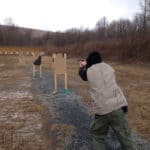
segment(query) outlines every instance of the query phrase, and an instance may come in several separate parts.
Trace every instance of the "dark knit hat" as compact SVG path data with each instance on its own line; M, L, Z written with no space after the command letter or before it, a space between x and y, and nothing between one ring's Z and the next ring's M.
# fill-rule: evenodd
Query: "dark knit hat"
M87 62L87 66L88 68L95 64L100 63L102 62L102 58L100 52L96 51L91 51L93 52L90 52L86 60Z

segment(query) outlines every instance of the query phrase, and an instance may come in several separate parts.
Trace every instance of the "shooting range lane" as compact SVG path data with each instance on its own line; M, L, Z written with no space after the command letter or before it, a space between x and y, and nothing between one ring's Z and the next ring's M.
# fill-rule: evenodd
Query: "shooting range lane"
M68 133L68 137L70 136L70 140L65 143L67 147L68 150L69 148L78 149L83 146L87 149L91 149L91 140L89 136L89 130L90 118L88 115L86 108L82 105L80 101L80 97L73 92L70 91L68 94L62 93L61 90L63 90L64 86L63 80L59 78L58 83L58 91L60 91L57 95L53 95L54 82L53 79L53 74L52 72L47 70L43 70L43 75L41 79L36 78L33 81L34 92L41 104L47 107L49 111L50 118L50 121L47 126L51 126L51 124L59 124L61 129L64 124L68 126L72 126L75 130L76 133ZM51 133L49 133L49 136L51 136ZM73 137L71 139L71 136L75 136ZM65 132L69 132L69 130Z
M64 132L68 132L67 136L67 140L61 142L66 142L65 143L64 147L68 150L75 150L84 149L91 150L91 143L92 139L91 139L89 131L91 120L88 110L82 102L81 97L74 92L70 90L67 94L60 92L56 95L53 95L54 82L53 79L53 73L49 70L43 70L43 75L41 79L36 77L33 81L33 85L34 89L33 91L40 103L45 106L48 110L49 111L47 115L51 117L46 121L48 121L46 126L49 127L53 125L51 124L59 124L59 129L60 131L64 124L68 126L72 126L75 130L72 134L69 130ZM109 143L107 143L107 148L108 150L113 147L118 149L119 145L115 136L114 135L112 131L110 136L111 140L108 137ZM58 83L58 91L60 91L64 88L63 83L64 85L62 78L59 78ZM53 133L54 134L52 136L50 131L49 133L49 137L53 136L54 139L55 135L57 135L57 132ZM59 136L54 140L58 140ZM63 131L61 134L64 135ZM57 145L55 145L56 149Z
M46 144L45 141L49 141L49 150L60 148L67 150L92 150L91 145L91 140L89 131L90 124L92 120L87 109L82 101L81 97L74 92L73 89L66 94L60 91L64 89L64 83L62 78L59 78L58 83L58 91L59 91L57 95L53 95L54 83L53 72L49 69L43 69L42 74L42 78L39 78L38 73L34 79L32 76L32 62L21 65L18 64L18 59L17 62L15 57L11 58L10 56L4 59L0 59L0 77L1 83L0 87L2 96L6 100L1 99L0 103L1 107L5 107L5 100L8 101L7 105L7 111L12 103L12 110L7 114L11 115L13 114L14 120L16 123L16 119L21 122L23 127L19 129L22 131L32 130L33 135L29 134L31 140L35 140L34 146L44 146L39 144L43 143ZM106 140L107 150L119 150L119 144L111 129ZM150 149L150 145L145 141L141 139L133 133L133 138L139 149L148 150ZM34 109L29 106L33 106L31 102L35 102L36 110L46 109L46 114L45 112L42 117L38 110L37 113L33 113ZM25 107L30 112L26 114L19 114L20 111L16 114L16 110L18 111L21 107ZM5 98L4 94L5 96L8 91L10 96ZM44 131L47 135L43 135L39 134ZM0 113L1 122L4 117ZM20 121L19 118L23 121L25 120L25 123ZM17 105L17 108L15 107L18 103L22 105ZM14 100L10 100L11 96ZM68 85L68 89L70 89L69 84ZM13 120L13 118L10 116L9 117ZM20 93L17 95L17 91ZM26 135L27 138L29 132ZM6 60L8 64L6 65ZM12 102L17 101L14 103ZM23 99L28 98L29 99ZM2 121L5 122L5 120Z

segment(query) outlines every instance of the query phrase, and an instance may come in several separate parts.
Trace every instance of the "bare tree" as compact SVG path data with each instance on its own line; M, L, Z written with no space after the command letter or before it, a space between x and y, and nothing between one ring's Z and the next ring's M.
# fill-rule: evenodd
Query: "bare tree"
M13 26L14 26L14 23L12 18L10 17L8 17L4 19L4 25Z
M106 17L102 17L96 24L96 30L99 38L102 39L104 38L104 40L107 36L107 32L108 22Z
M148 26L150 26L150 0L142 0L140 1L140 5L142 12L141 13L142 25L142 29L144 33L144 35L147 31Z

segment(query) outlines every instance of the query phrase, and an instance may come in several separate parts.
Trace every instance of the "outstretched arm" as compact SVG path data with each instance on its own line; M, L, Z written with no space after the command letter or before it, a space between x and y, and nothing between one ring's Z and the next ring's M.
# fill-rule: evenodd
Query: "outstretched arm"
M84 67L80 68L79 69L79 76L83 79L81 80L88 81L87 76L87 69Z

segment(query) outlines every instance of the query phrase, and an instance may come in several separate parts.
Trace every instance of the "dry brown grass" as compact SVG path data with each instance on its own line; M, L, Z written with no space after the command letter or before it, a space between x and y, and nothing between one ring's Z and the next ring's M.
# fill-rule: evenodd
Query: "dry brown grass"
M28 99L30 100L24 99L17 104L20 109L21 107L21 110L25 113L41 113L43 111L43 107L36 103L32 100Z
M126 96L129 103L129 112L128 114L129 122L133 130L137 132L142 136L150 140L149 136L150 134L150 129L149 125L150 121L150 109L149 111L150 103L150 97L149 93L150 89L150 82L149 78L150 76L149 65L130 64L110 63L116 70L116 75L118 83L123 90ZM1 116L4 120L2 125L0 124L0 131L7 130L11 131L15 129L22 132L21 137L25 139L24 144L31 149L36 149L40 147L43 142L40 135L39 130L38 124L42 122L41 113L43 109L36 101L33 97L24 96L26 97L21 98L21 102L19 99L14 99L10 97L4 100L1 100L0 107L1 105ZM24 74L24 69L18 65L17 67L18 59L16 62L16 58L11 58L11 62L9 57L3 57L3 59L0 59L1 63L7 62L6 68L2 67L0 69L1 72L0 77L1 84L0 88L6 92L13 93L11 92L12 88L14 88L13 92L17 90L24 90L21 88L26 88L30 91L30 88L25 86L26 80L30 83L31 81L28 74ZM78 75L78 58L68 59L68 68L69 86L76 92L83 97L82 101L84 101L86 105L90 106L91 102L90 97L87 91L89 90L87 83L82 81ZM53 124L48 128L52 136L49 140L49 145L54 146L56 150L61 150L65 141L74 131L74 127L64 124ZM29 129L34 133L31 137ZM3 117L3 108L5 110L4 119ZM16 82L17 80L23 81L21 82ZM23 82L23 86L19 85ZM8 120L5 123L5 118ZM28 63L31 62L30 58Z
M150 121L150 108L149 110L150 104L150 97L149 93L150 89L150 74L149 65L145 66L146 65L119 65L115 67L117 71L117 77L118 81L122 88L123 89L128 101L129 105L129 112L128 114L129 122L134 131L138 132L140 135L150 140L149 135L150 137L150 129L149 125Z
M149 95L150 89L150 71L149 69L150 65L148 64L130 64L112 63L108 63L110 64L115 68L116 72L116 78L118 83L121 87L124 92L125 95L129 104L129 111L128 115L129 123L133 131L137 132L141 136L150 140L150 125L149 127L150 121L150 93ZM77 58L72 58L74 59L68 59L68 72L69 82L70 88L76 89L74 90L83 97L83 101L89 106L90 106L91 102L89 93L88 92L89 88L87 83L82 81L81 80L78 74L78 65Z
M29 47L30 46L23 46L25 47L21 46L23 47L17 46L0 46L0 51L9 51L9 52L13 51L11 52L16 51L39 51L43 50L43 47L37 47L33 46Z
M0 77L0 131L0 148L7 149L15 150L26 149L30 149L35 150L40 149L44 149L46 150L47 144L42 132L42 114L44 109L37 101L34 96L30 91L32 87L31 86L31 78L25 69L25 65L19 64L18 58L13 56L0 56L0 65L1 63L0 72L1 70Z

